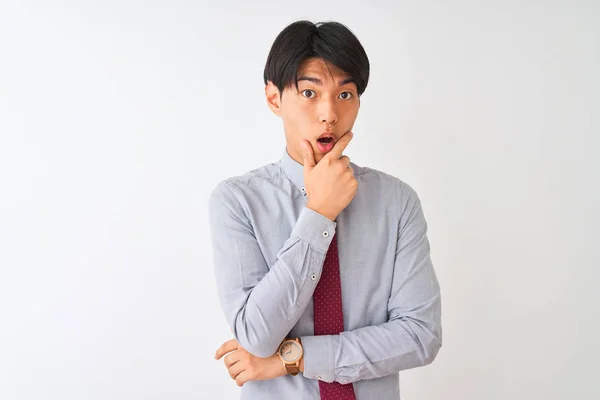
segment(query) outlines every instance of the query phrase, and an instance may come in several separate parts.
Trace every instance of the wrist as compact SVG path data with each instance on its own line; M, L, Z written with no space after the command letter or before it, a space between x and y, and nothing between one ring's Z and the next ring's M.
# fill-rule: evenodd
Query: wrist
M334 222L337 217L337 215L334 215L323 210L317 207L307 204L306 207L329 219L330 221Z
M288 374L285 364L281 359L278 354L275 354L276 358L275 362L276 362L279 373L278 375L280 376L284 376Z
M277 351L277 355L280 360L281 369L282 375L291 374L293 377L303 370L303 350L301 338L292 339L290 338L285 338L281 343Z

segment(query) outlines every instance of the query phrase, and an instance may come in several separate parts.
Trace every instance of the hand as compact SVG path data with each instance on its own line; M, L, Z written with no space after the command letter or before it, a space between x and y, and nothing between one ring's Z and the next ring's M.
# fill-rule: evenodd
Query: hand
M241 387L248 381L273 379L288 374L279 356L276 354L268 358L259 358L249 353L238 343L235 338L224 343L217 351L215 355L215 359L220 359L226 354L224 361L225 365L228 370L231 377L235 380L237 385Z
M345 209L355 196L358 188L358 183L356 179L348 157L341 154L349 143L353 136L352 132L348 132L337 141L332 150L323 157L318 164L315 164L314 153L312 147L308 141L302 141L303 150L304 180L306 193L308 197L307 207L334 221L344 208Z

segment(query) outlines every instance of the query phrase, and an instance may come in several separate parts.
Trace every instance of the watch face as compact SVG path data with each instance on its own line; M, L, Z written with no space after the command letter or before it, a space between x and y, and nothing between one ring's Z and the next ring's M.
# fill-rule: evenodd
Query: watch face
M286 341L282 346L280 352L281 358L286 362L294 362L299 359L302 353L302 349L298 343L294 341Z

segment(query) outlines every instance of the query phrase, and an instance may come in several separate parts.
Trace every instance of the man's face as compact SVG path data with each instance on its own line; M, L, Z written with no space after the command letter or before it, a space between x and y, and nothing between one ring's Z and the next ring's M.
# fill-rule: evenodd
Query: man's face
M360 104L356 83L346 81L351 78L347 73L319 58L312 58L305 60L298 68L298 91L294 85L285 88L281 97L276 86L269 82L266 88L267 101L274 113L282 118L286 137L287 151L293 159L303 164L303 151L300 143L306 139L312 146L317 164L331 149L333 144L349 131L353 126L357 116ZM330 132L334 142L328 144L317 140L326 132Z

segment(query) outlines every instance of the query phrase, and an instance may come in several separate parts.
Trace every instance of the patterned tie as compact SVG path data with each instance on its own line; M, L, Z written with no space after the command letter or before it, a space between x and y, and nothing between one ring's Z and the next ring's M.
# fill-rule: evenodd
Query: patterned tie
M315 289L313 297L314 301L314 335L334 335L344 331L341 285L338 254L337 238L335 233L324 261L323 271L320 280ZM329 383L318 380L321 400L356 400L352 383L343 385L337 382Z

